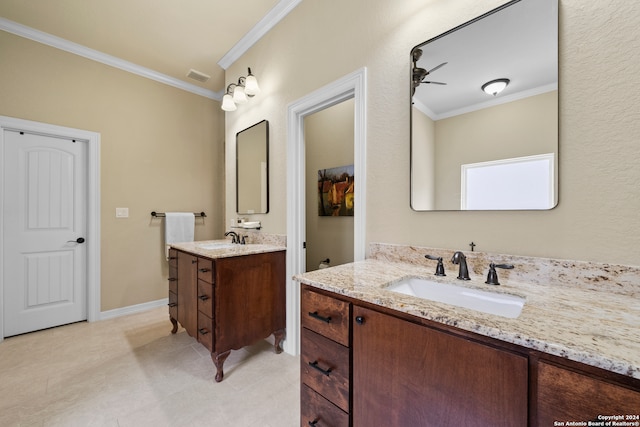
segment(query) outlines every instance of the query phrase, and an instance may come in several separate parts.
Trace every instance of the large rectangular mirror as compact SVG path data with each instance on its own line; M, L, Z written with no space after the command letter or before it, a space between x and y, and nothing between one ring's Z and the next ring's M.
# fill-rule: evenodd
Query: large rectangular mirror
M417 211L440 210L541 210L554 208L557 204L558 148L558 0L516 0L418 45L411 50L411 207ZM486 86L493 81L498 86Z
M241 131L236 134L236 211L240 214L246 214L267 213L269 209L269 174L268 170L269 150L269 128L267 119Z

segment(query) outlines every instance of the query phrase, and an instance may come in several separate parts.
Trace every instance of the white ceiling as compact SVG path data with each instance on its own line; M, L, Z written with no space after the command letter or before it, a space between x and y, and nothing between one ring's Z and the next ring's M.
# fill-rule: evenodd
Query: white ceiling
M448 85L422 84L417 88L414 100L416 106L435 120L557 89L558 30L557 17L557 0L522 0L460 29L425 44L420 48L424 51L417 67L430 70L442 63L448 63L427 76L425 80L443 82ZM509 86L496 97L484 93L480 88L484 83L499 78L511 79Z
M53 0L0 0L0 28L21 35L33 29L111 56L212 92L222 92L225 87L224 70L238 57L302 0ZM191 68L212 77L208 82L202 83L186 77ZM259 75L259 70L253 69L254 74Z

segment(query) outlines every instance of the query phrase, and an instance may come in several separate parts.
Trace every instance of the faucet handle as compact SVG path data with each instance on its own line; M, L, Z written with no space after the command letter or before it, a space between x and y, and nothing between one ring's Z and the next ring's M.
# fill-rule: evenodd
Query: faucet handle
M430 255L425 255L425 258L432 260L437 260L437 265L435 275L438 276L446 276L443 263L443 258Z
M487 280L484 282L487 284L493 285L497 285L501 284L499 283L497 273L495 269L497 268L508 269L513 269L515 265L507 264L496 264L492 262L491 262L489 267L489 271L487 276Z

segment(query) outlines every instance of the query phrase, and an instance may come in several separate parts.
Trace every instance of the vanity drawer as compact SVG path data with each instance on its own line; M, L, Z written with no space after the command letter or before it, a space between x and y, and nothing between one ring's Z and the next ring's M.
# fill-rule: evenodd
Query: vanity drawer
M301 333L302 344L301 349L301 381L340 408L345 411L349 412L349 373L350 369L349 362L349 348L345 347L303 327Z
M204 314L211 319L213 317L214 293L213 285L202 280L198 280L198 290L197 294L198 302L197 300L198 311Z
M301 384L301 427L316 426L349 427L349 415L304 384Z
M213 260L204 258L198 258L198 270L197 275L198 279L210 283L214 283L214 264Z
M168 285L169 291L177 294L178 292L178 283L177 274L172 276L171 273L168 279Z
M309 289L303 288L301 298L301 320L302 326L316 332L345 346L349 346L349 338L350 304L346 302L308 290Z
M199 311L198 316L197 340L203 345L210 351L213 351L213 336L214 332L213 327L213 320L200 312Z
M168 300L169 314L172 319L177 319L178 306L177 302L178 300L177 294L171 291L168 294Z

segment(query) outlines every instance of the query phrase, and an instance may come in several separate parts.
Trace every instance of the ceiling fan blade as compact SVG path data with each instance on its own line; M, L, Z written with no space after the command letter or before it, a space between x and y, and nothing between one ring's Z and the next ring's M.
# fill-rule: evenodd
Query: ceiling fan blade
M447 83L431 81L424 81L421 83L432 84L443 85L447 85Z
M427 74L432 73L432 72L437 70L447 64L449 63L447 62L443 62L445 63L442 63L433 68L427 72Z

